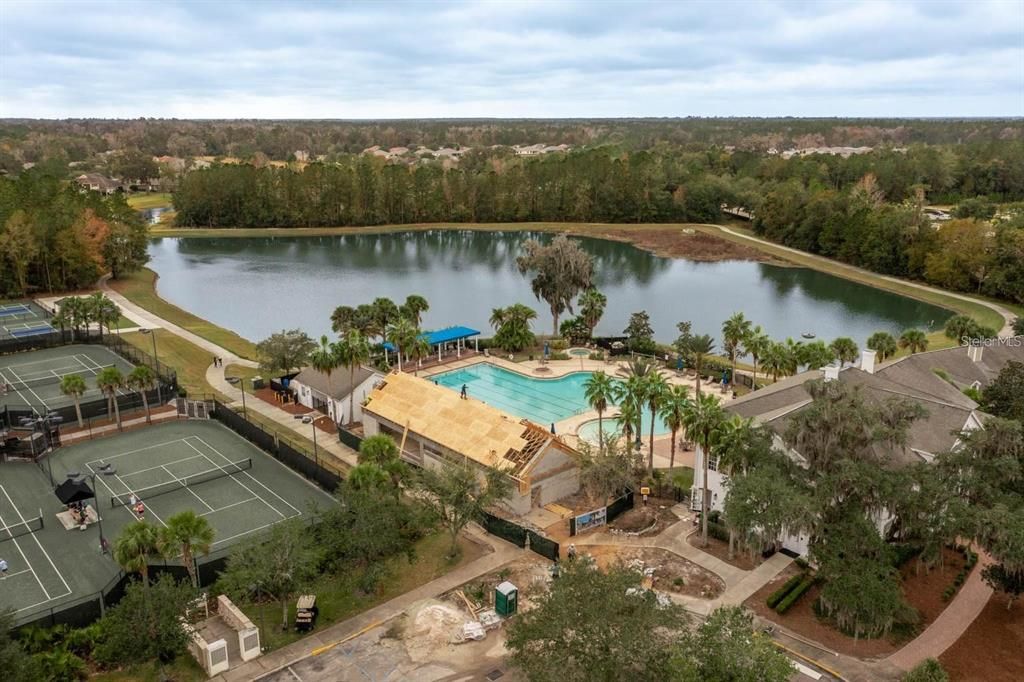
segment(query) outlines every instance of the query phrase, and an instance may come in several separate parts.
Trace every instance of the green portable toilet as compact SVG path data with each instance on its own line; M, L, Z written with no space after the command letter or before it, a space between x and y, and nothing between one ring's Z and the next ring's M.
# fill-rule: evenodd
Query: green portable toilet
M505 617L511 616L517 612L518 590L511 582L504 581L495 588L495 610L498 615Z

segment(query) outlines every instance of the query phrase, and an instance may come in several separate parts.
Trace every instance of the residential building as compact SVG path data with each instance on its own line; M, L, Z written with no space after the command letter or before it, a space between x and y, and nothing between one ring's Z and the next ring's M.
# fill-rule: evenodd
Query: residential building
M575 450L549 431L527 420L513 416L473 398L463 398L456 392L425 379L401 372L396 372L386 376L371 393L363 409L363 428L365 435L388 434L400 445L402 458L418 466L430 468L467 464L477 469L482 477L487 468L494 468L504 473L514 485L504 504L510 512L519 515L527 514L532 508L549 504L574 493L579 490L579 455Z
M875 351L865 350L858 366L841 368L834 366L805 372L782 380L730 402L726 407L729 412L768 427L773 431L776 448L802 465L803 457L785 442L785 432L792 417L813 401L805 385L812 380L838 381L858 387L866 400L880 402L895 398L908 399L922 406L928 414L910 425L905 444L877 445L879 458L891 467L902 467L918 462L933 462L936 456L959 446L959 433L982 428L989 415L982 412L976 402L963 393L963 389L984 387L1012 360L1024 363L1024 337L994 340L988 345L965 346L915 354L877 365ZM719 469L717 457L709 461L708 485L712 510L722 510L727 493L729 477ZM698 448L695 458L695 474L690 506L700 509L703 483L703 452ZM808 537L794 535L783 539L783 547L801 554L806 553ZM891 519L881 510L877 519L881 530Z
M107 194L113 194L124 189L122 183L118 181L98 173L85 173L75 178L75 182L82 188Z
M358 367L353 374L346 368L341 368L331 373L329 379L326 374L310 367L304 367L289 383L289 387L295 392L298 402L312 409L320 410L332 418L336 423L345 424L349 423L350 405L354 399L354 420L358 422L362 420L362 405L375 384L385 377L382 373L368 367Z

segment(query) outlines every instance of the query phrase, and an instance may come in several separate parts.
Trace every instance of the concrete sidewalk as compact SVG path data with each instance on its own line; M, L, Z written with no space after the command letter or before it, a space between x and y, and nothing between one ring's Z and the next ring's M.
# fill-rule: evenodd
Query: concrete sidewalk
M402 614L415 602L436 597L474 579L491 572L529 552L487 534L480 529L473 527L467 531L467 535L491 548L491 552L445 575L349 619L318 631L292 644L238 666L211 679L217 682L247 682L282 669L309 656L314 649L330 644L368 628L381 624Z

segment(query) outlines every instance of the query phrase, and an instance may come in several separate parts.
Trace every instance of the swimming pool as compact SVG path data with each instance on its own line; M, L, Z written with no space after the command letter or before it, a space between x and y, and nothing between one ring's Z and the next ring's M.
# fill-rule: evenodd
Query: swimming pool
M512 414L523 417L542 425L547 425L591 410L585 396L585 382L591 377L591 372L575 372L558 378L544 379L529 377L486 362L433 376L432 380L443 386L458 391L465 385L469 396ZM597 441L597 420L584 424L580 429L587 429L593 441ZM655 424L655 433L660 434L669 432L659 417ZM650 426L650 412L646 409L643 418L643 428L646 435ZM605 432L617 427L617 422L611 418L605 418Z
M599 421L595 419L581 424L576 435L581 439L596 445L599 441L598 436ZM603 418L603 428L606 438L620 436L622 429L617 417L607 417ZM650 410L645 410L642 416L642 439L645 444L649 436L650 422ZM655 436L671 433L669 429L665 424L660 415L655 422Z
M437 375L430 378L439 384L458 391L465 385L469 396L512 414L523 417L542 425L547 425L586 411L590 409L585 397L584 384L590 376L591 372L577 372L557 378L547 379L536 379L487 363L480 363L469 367Z

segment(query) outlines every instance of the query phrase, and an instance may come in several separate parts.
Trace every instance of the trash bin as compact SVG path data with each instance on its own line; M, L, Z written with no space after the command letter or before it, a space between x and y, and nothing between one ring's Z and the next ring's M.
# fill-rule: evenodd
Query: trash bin
M252 382L253 390L259 390L265 388L265 380L261 377L253 377Z
M495 610L500 616L507 617L517 613L518 590L511 582L504 581L495 588Z

